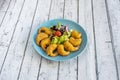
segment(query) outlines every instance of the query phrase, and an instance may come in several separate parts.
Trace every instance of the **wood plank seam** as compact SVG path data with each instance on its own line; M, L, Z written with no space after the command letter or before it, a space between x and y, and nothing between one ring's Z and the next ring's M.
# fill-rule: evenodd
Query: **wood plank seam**
M106 11L107 15L108 24L110 33L111 42L113 53L115 64L117 76L117 80L119 80L118 65L117 64L116 53L114 45L114 41L113 36L112 28L110 15L109 13L107 0L105 0Z
M37 76L37 80L39 80L40 71L41 67L42 59L43 58L42 56L40 62L39 66L38 75ZM49 20L51 11L52 1L53 0L51 0L50 5L48 17L48 21Z
M64 61L65 62L60 62L60 64L59 67L60 65L59 72L59 80L61 79L64 80L68 80L68 79L72 80L76 80L77 78L77 58L74 58L73 61L75 62L73 66L72 63L72 60ZM62 13L65 15L61 16L67 19L70 19L76 22L77 20L77 0L72 1L74 0L64 0L63 9L64 9ZM71 7L72 4L73 7ZM72 67L71 66L72 64ZM71 77L72 76L74 77Z
M58 63L58 67L57 76L57 80L59 80L59 74L60 64L60 60Z
M50 5L49 12L48 19L49 21L51 11L52 1L53 0L51 0Z
M57 76L57 80L59 80L59 74L60 64L60 60L58 63L58 69ZM64 0L63 11L63 17L64 19L65 7L65 0Z
M41 65L42 61L42 57L41 56L39 67L38 71L37 80L39 80L39 76Z
M2 24L6 15L9 8L10 4L12 0L10 0L7 8L5 11L5 13L2 20L0 24L0 28Z
M95 64L96 76L96 80L100 80L99 79L98 73L99 74L98 70L97 57L96 44L95 29L94 18L94 13L93 4L93 0L91 0L92 13L92 17L93 25L93 29L94 39L94 43L95 49L94 47L95 55Z
M63 11L63 17L64 19L65 7L65 0L64 0Z
M77 0L77 23L79 23L79 0ZM77 55L77 74L76 80L78 80L78 72L79 70L78 71L79 67L78 69L79 60L78 59L79 59Z
M24 0L21 8L20 13L18 17L18 19L15 25L15 28L14 28L12 36L9 44L8 47L5 57L3 61L3 62L2 66L0 70L0 74L1 74L3 66L4 66L4 63L6 59L8 51L9 51L10 46L12 42L12 39L14 35L14 33L16 29L17 24L18 24L21 13L24 5L25 0Z
M29 41L31 31L33 24L34 19L36 12L39 0L37 0L35 9L32 21L29 33L28 34L28 38L26 43L24 52L22 61L20 67L20 69L18 75L17 80L19 80L19 77L21 70L24 59L26 50L28 43L28 39Z

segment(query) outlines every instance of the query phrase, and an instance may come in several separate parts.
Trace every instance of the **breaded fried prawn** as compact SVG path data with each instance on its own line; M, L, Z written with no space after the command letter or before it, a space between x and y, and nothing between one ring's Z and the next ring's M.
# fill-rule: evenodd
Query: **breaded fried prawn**
M52 33L50 29L45 27L43 27L39 29L38 33L42 33L41 32L45 33L49 35Z
M46 51L48 56L54 57L58 55L58 53L57 52L53 52L57 49L57 44L51 44L47 47Z
M80 39L76 39L72 37L70 37L69 41L74 47L75 45L75 47L80 45L82 41L81 37Z
M46 38L42 40L40 44L40 46L44 49L42 50L46 50L46 49L49 45L51 41L50 38Z
M81 33L77 32L79 31L73 30L71 34L71 36L75 38L75 39L79 39L81 37Z
M42 33L42 32L38 34L36 38L36 41L37 45L40 45L40 41L43 39L47 38L49 36L45 33Z
M74 51L78 50L78 47L74 47L69 41L65 41L67 42L64 42L64 46L66 50L70 51Z
M63 56L66 56L70 54L70 52L69 51L65 51L64 49L64 45L60 44L60 46L59 44L57 48L58 54L59 54Z

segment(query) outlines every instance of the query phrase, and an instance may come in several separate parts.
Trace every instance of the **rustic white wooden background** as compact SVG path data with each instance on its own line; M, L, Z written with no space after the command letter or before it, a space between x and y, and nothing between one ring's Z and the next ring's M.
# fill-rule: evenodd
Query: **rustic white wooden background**
M0 0L0 80L119 80L120 78L120 0ZM41 24L43 22L55 18L63 18L72 20L78 23L83 26L83 27L86 31L88 35L89 42L88 43L87 50L81 55L73 59L67 61L59 62L55 62L47 60L43 58L39 55L37 54L32 45L32 35L37 25Z

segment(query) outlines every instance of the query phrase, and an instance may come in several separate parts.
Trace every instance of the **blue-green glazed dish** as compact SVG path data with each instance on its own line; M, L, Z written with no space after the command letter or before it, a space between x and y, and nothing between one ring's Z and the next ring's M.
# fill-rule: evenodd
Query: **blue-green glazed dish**
M87 44L87 35L84 29L78 24L72 21L64 19L53 19L55 20L50 20L39 25L36 29L33 34L33 40L32 41L34 49L36 50L38 54L39 54L43 57L50 60L57 61L62 61L66 60L71 59L79 55L80 53L81 55L81 53L85 48ZM74 52L71 52L70 55L66 56L61 56L59 55L55 57L52 57L48 56L44 50L36 44L36 38L38 31L38 29L44 26L48 27L58 24L56 23L61 22L61 24L69 26L68 27L70 31L72 28L72 30L76 30L80 32L81 32L82 36L82 40L83 39L81 44L79 48L80 49Z

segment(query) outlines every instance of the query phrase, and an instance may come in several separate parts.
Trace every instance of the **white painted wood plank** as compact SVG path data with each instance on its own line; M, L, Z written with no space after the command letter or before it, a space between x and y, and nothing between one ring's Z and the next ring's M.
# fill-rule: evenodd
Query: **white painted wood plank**
M10 1L11 0L1 0L0 3L0 11L4 11L8 8Z
M33 33L35 29L37 26L38 25L45 21L47 21L48 17L49 11L51 0L39 0L37 9L34 20L31 33L30 32L30 37L28 43L27 48L26 50L24 59L23 64L22 66L20 75L19 80L37 80L39 70L39 66L41 63L40 64L41 56L38 54L37 53L34 49L32 45L32 43Z
M13 0L11 3L10 7L9 7L11 10L11 12L7 12L7 13L1 26L0 31L0 57L1 55L0 61L1 65L0 63L0 70L4 61L5 56L10 43L13 32L14 32L15 26L17 22L23 3L23 0L17 0L16 3L17 4L15 4L15 0ZM15 5L14 7L11 5Z
M114 40L113 45L114 48L112 49L116 49L115 50L117 61L118 70L119 74L118 73L119 77L120 80L120 1L118 0L106 0L106 5L107 3L109 17L111 30L112 32L112 37L110 38L113 38L113 42Z
M110 33L108 23L106 10L105 5L105 0L93 0L93 4L94 16L94 24L95 30L96 46L97 61L98 67L98 79L101 80L117 80L116 70L115 63L113 55L114 54L112 48L112 46L110 42L111 42Z
M65 0L65 5L64 18L72 20L76 22L77 22L77 4L78 0Z
M77 80L77 58L76 58L69 60L61 62L60 61L59 70L59 80ZM64 14L64 18L67 19L77 22L77 0L65 0L65 7Z
M14 8L17 0L4 0L4 1L1 6L0 11L1 12L5 12L6 11L11 12Z
M87 71L88 69L87 69L88 67L87 67L87 55L88 55L87 51L86 51L81 55L78 57L78 80L90 80L88 79ZM86 24L85 24L86 22L85 22L85 17L87 12L84 12L87 11L85 10L86 7L85 6L86 3L85 3L85 0L79 0L79 24L88 32L86 29L88 28L85 29L85 27L87 27ZM93 37L90 35L93 40ZM90 19L91 16L91 14L90 17L88 19ZM88 49L89 47L87 47L88 50L90 50ZM91 12L89 12L90 14ZM92 25L90 24L90 26ZM89 27L90 29L91 27ZM91 30L88 30L91 31ZM95 51L93 50L93 51ZM94 52L93 53L94 54ZM93 56L95 56L93 55ZM90 21L89 21L90 22ZM89 36L88 36L89 37ZM89 38L88 39L89 39ZM90 41L89 41L90 42ZM92 46L92 45L91 45Z
M8 11L9 6L11 2L11 0L1 0L0 3L0 26L1 28L1 24L5 15L6 15L6 11Z
M19 21L16 27L16 28L11 44L8 52L7 55L2 71L0 76L0 80L16 80L18 76L19 71L21 63L22 60L24 56L24 52L26 44L30 29L31 29L32 21L34 14L36 6L37 0L30 0L32 1L26 0L24 4L24 5L21 15L19 19Z
M2 0L0 2L0 9L2 7L5 2L6 1Z
M88 43L86 49L86 51L82 53L83 54L79 56L78 61L78 80L96 80L96 74L95 59L95 52L94 47L95 49L94 43L94 39L93 26L92 13L92 9L91 0L79 0L79 24L86 30L88 39Z
M43 58L42 59L41 66L39 76L39 80L57 80L57 75L58 77L57 73L58 75L58 62L55 62L47 60ZM60 18L63 17L63 12L64 0L52 0L52 2L50 14L49 18L52 19L56 18Z
M57 0L52 0L52 3L50 13L49 19L62 18L63 18L63 10L64 4L64 0L59 0L55 1Z

